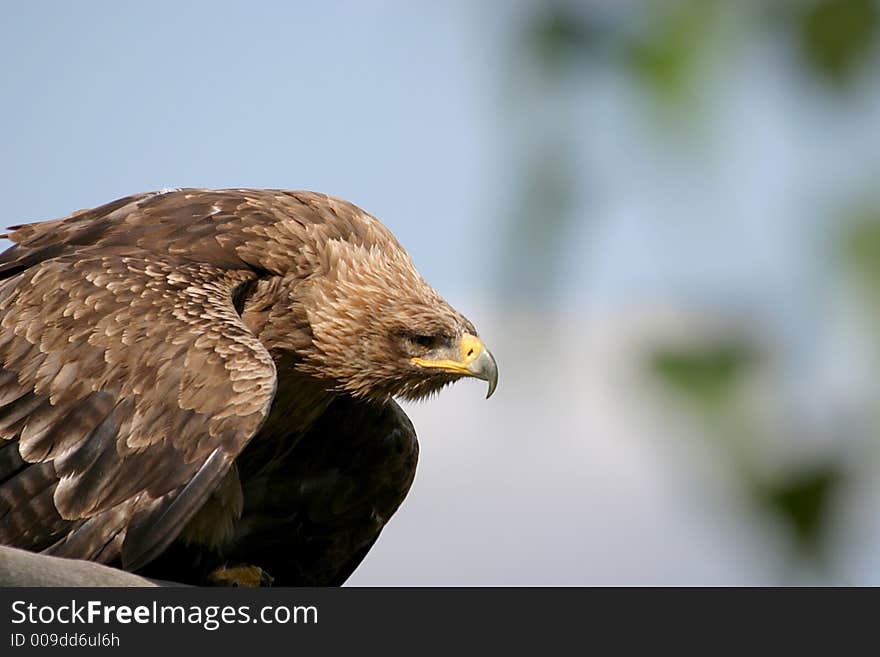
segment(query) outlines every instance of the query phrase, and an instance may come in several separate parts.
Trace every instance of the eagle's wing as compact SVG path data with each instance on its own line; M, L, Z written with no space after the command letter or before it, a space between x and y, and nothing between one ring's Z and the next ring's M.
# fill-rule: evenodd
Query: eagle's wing
M405 497L413 481L418 458L418 441L411 422L395 402L379 405L342 396L337 398L287 454L268 461L256 451L257 443L250 445L237 462L244 488L245 508L234 539L223 554L228 563L257 563L273 577L276 585L338 585L343 583L359 564Z
M3 266L0 284L0 543L61 555L103 561L121 558L124 568L136 569L150 561L168 545L197 510L262 423L273 398L276 382L274 363L264 347L243 324L233 305L234 290L254 277L254 272L223 270L154 254L128 255L109 249L67 255L63 249L51 243L38 259L27 254Z

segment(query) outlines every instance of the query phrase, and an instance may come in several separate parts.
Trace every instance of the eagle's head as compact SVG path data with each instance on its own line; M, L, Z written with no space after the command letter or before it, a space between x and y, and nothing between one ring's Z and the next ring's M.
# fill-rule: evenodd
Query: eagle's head
M405 250L387 233L388 238L367 245L340 240L328 244L325 270L308 281L304 304L312 341L301 356L302 369L318 378L333 381L336 389L360 397L385 401L393 396L421 400L461 377L474 377L488 382L488 397L497 387L498 371L494 357L479 338L473 324L444 300L417 272Z

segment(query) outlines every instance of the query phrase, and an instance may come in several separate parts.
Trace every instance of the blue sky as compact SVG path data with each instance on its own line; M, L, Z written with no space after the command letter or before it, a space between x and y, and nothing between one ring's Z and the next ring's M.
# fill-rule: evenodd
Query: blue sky
M50 218L134 192L170 186L245 186L313 189L348 198L385 220L408 247L426 276L452 288L467 285L470 273L449 264L453 256L466 262L478 247L475 226L484 156L485 93L478 93L480 68L472 66L474 51L463 17L465 3L411 6L407 3L194 2L190 3L32 2L7 7L0 29L2 141L0 145L0 189L6 202L3 223Z
M493 294L490 272L504 256L500 231L509 222L518 185L508 146L539 126L521 124L523 97L507 96L513 67L510 44L529 3L477 6L466 2L235 2L141 3L40 1L10 5L1 26L0 183L6 224L56 217L130 193L169 186L247 186L315 189L347 198L379 216L400 237L426 278L451 297L487 298ZM579 219L565 242L563 295L574 303L612 305L671 299L772 308L785 299L787 317L801 318L816 302L803 294L817 275L812 249L822 209L861 184L878 149L876 131L865 132L880 108L876 92L861 98L838 121L821 95L807 98L785 59L766 47L747 50L719 71L706 108L695 116L684 141L668 136L645 111L645 99L619 75L596 75L572 101L571 139L591 179L577 194ZM533 106L556 102L537 87L526 101Z

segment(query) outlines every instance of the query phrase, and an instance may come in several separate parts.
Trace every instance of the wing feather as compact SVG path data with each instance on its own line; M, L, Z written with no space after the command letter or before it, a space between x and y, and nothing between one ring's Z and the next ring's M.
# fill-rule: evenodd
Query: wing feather
M0 542L67 556L108 560L120 557L127 568L140 567L168 545L203 502L265 418L275 390L275 369L271 356L241 321L231 304L235 287L257 275L247 270L229 270L145 254L141 257L76 253L40 261L0 282L0 367ZM34 241L57 248L51 238L35 233Z
M239 459L238 466L244 488L245 510L235 538L224 556L230 562L258 563L274 577L276 585L337 585L343 583L359 564L386 524L405 498L414 479L418 457L418 442L412 423L396 403L377 405L343 396L336 398L318 421L296 443L296 447L280 458L273 458L269 467L261 466L266 458L259 453L262 446L256 442L249 446Z

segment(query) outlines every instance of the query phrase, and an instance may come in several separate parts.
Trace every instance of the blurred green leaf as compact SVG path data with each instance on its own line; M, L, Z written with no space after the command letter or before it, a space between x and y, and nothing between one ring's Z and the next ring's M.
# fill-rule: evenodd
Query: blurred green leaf
M516 206L509 216L510 227L508 233L509 245L504 251L499 283L502 293L511 298L527 298L539 302L552 302L560 288L560 277L565 259L565 243L573 218L571 213L575 183L572 177L573 168L570 149L565 144L549 143L534 147L520 163L523 168L520 178L522 182L516 193Z
M704 52L710 29L717 15L717 2L710 0L679 0L675 2L652 3L654 11L646 30L632 41L627 49L627 62L632 72L661 100L677 103L687 99L701 58Z
M753 351L744 344L737 341L688 349L657 349L650 355L650 367L653 374L666 386L702 404L716 405L729 399L740 380L745 369L753 361Z
M862 284L866 285L871 293L880 290L880 208L864 207L853 214L851 220L847 222L843 237L843 243L844 257L856 271Z
M601 36L601 30L589 21L590 13L575 14L569 8L549 3L527 24L526 41L529 50L548 72L561 72L570 66L581 56L590 54L596 42Z
M802 51L813 70L832 83L842 84L850 81L876 42L878 30L878 8L875 0L821 0L810 4L802 14L799 27L799 33Z
M843 472L834 464L822 464L813 469L801 472L785 480L772 482L759 493L759 503L782 516L792 530L792 534L801 550L814 559L821 548L833 497L843 479Z

